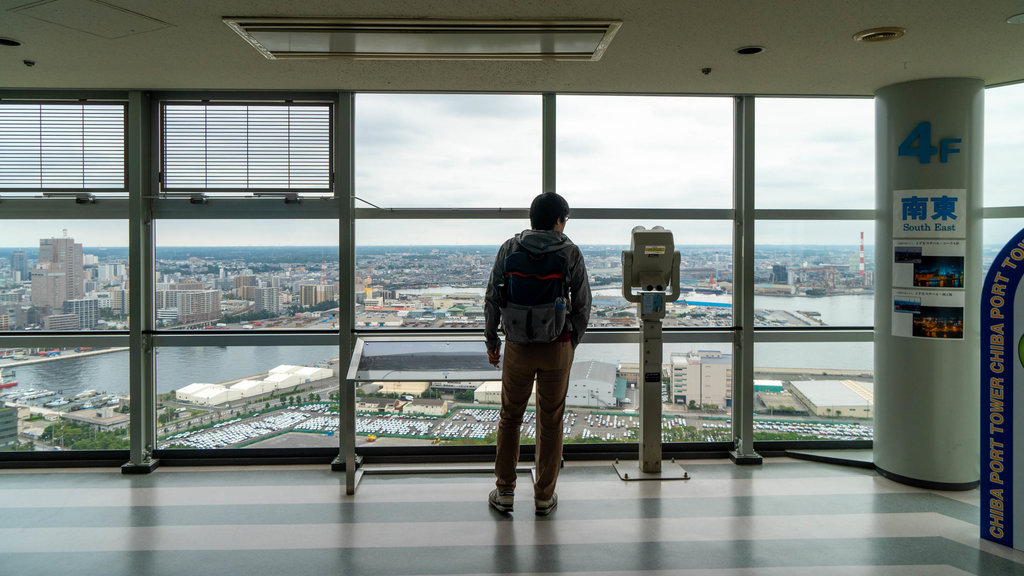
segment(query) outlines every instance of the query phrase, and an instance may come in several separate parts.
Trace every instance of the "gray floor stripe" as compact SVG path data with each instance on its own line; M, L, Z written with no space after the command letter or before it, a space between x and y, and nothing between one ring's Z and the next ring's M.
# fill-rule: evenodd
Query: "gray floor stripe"
M917 538L822 539L813 541L771 540L727 542L709 541L691 542L522 546L448 546L424 548L386 548L343 550L258 550L239 552L211 551L166 551L119 553L63 553L58 551L35 554L13 553L4 558L4 572L26 576L52 574L56 567L74 567L76 573L115 576L141 574L160 576L244 574L248 576L294 576L334 574L367 576L388 575L550 574L615 572L641 575L642 571L715 570L730 574L762 568L784 569L792 575L788 567L819 569L821 574L845 573L862 574L891 574L891 567L914 566L944 567L936 574L951 573L947 568L987 576L1019 576L1022 565L942 538Z
M234 485L228 482L214 486L184 487L84 487L69 485L62 488L28 488L0 492L0 508L53 507L222 505L229 504L331 504L347 501L356 501L364 503L399 502L417 503L422 501L451 502L476 501L494 486L489 479L479 479L474 483L422 483L416 478L407 478L401 483L381 483L375 478L360 485L357 496L346 496L343 482L330 485ZM695 479L684 482L622 482L616 477L601 481L578 481L569 473L559 479L558 491L562 500L600 500L731 497L785 495L915 493L920 490L887 480L869 476L852 476L827 479L723 479L719 480ZM529 481L517 493L519 498L531 496Z
M0 470L0 493L6 490L61 488L71 485L85 488L118 486L128 488L217 486L222 485L247 486L280 485L334 485L345 480L343 472L333 472L326 466L311 465L280 467L160 467L151 475L123 476L119 469L82 471L77 469L39 470ZM874 472L836 466L829 466L780 458L769 460L767 465L760 467L739 467L727 461L709 460L679 461L694 477L706 479L764 479L829 478L855 476L874 476ZM617 477L610 463L568 462L562 473L572 475L576 481L605 481ZM414 476L374 477L374 483L407 482L412 478L421 483L477 482L480 474L467 475L461 478L455 474L418 474Z
M621 543L630 542L642 545L653 542L738 541L780 538L810 541L826 538L913 537L944 537L960 542L977 541L977 526L932 513L870 514L799 516L712 517L598 520L574 520L559 514L546 518L515 518L495 513L492 519L481 521L438 521L413 524L377 523L343 524L247 524L200 526L196 525L139 527L31 528L0 529L0 552L41 552L54 549L54 542L60 542L60 549L70 551L193 550L329 549L443 547L452 542L470 546Z
M357 501L329 504L266 504L193 506L67 507L7 508L0 517L0 528L90 527L261 524L375 523L386 522L411 524L438 521L481 521L492 517L484 501L485 491L477 490L478 499L472 502L364 503ZM979 521L979 507L929 493L894 493L890 494L851 494L792 496L772 496L690 499L671 498L632 500L562 500L558 514L564 518L602 520L615 519L713 517L766 515L772 516L803 515L920 513L932 512L977 525ZM529 515L531 500L521 499L516 505Z

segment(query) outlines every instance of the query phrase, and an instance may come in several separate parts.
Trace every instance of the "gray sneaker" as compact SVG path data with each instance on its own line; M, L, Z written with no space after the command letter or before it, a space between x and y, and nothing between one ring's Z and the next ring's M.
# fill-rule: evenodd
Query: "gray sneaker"
M499 491L498 489L494 489L489 493L488 501L490 506L500 512L505 513L513 511L514 497L514 491L510 490Z
M539 516L547 516L553 512L557 505L557 494L553 494L550 500L535 499L535 513Z

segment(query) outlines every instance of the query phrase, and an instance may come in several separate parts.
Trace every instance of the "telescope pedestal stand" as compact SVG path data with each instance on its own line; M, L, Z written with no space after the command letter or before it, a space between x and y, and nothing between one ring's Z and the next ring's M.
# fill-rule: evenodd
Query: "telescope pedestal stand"
M662 457L662 363L663 349L661 320L665 313L663 292L641 292L638 307L641 329L641 362L640 383L641 387L639 445L639 462L616 462L614 466L620 478L625 481L664 480L686 480L690 478L686 470L674 462L663 462Z

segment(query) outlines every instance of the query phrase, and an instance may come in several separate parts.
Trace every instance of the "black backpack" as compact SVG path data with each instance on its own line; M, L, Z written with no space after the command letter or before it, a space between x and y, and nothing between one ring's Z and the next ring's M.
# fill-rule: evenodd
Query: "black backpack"
M505 258L504 265L505 282L502 290L501 325L508 341L519 343L544 343L552 341L562 334L565 328L568 303L568 259L559 252L533 254L518 246Z

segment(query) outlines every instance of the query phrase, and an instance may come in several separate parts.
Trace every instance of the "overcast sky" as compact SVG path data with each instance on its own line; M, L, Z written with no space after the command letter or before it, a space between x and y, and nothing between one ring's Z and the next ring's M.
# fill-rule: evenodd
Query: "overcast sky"
M530 95L366 95L356 98L356 195L380 207L525 207L541 189L541 96ZM557 100L557 187L573 207L732 208L732 99L712 97L700 98L560 96ZM869 99L761 99L756 100L756 187L758 208L874 208L874 102ZM986 91L985 205L1021 205L1020 183L1024 177L1024 84ZM329 220L279 221L164 221L157 224L157 245L337 245L338 223ZM356 222L357 243L371 245L440 244L496 244L528 226L528 221L510 220L421 221L374 220ZM615 220L593 221L572 218L566 231L578 244L626 244L632 226L661 224L674 231L677 244L731 244L732 225L727 221L684 222ZM127 221L0 221L0 246L37 246L39 238L62 235L63 230L86 246L124 246L128 235ZM855 244L862 230L869 245L874 243L874 222L799 223L762 221L757 224L756 242L768 244ZM1003 220L986 224L986 242L997 242L1019 229L1024 222Z

